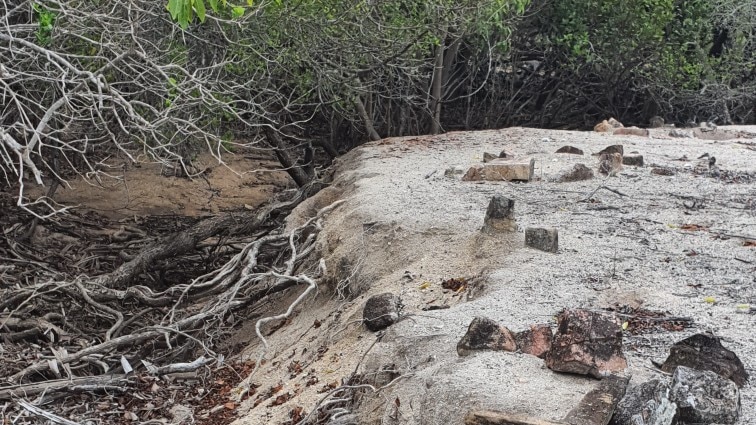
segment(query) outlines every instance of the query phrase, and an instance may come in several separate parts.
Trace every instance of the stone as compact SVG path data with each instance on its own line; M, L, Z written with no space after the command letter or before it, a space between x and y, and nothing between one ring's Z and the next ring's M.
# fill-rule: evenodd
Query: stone
M677 405L669 399L670 395L670 387L668 382L655 379L636 386L628 390L623 398L619 403L609 425L672 425L677 411Z
M668 135L671 137L676 138L692 138L693 136L691 132L683 130L678 129L674 129L670 131Z
M749 376L745 369L744 365L737 355L723 346L719 338L711 334L696 334L674 344L670 349L670 353L661 367L663 371L671 373L679 366L685 366L694 369L711 371L726 379L732 380L738 387L742 388L748 380Z
M649 121L649 127L652 128L659 128L663 127L665 122L664 119L659 116L653 116Z
M667 176L671 176L676 174L674 170L670 168L662 167L655 167L651 169L651 174L658 175Z
M505 197L500 195L494 195L490 202L485 215L483 231L492 233L501 232L507 232L516 231L516 224L514 214L514 200Z
M620 155L624 155L624 149L623 145L610 145L605 148L594 155L595 156L599 156L603 154L608 154L619 153Z
M558 230L553 228L527 228L525 231L525 246L543 251L555 253L558 251Z
M531 325L529 329L515 334L515 340L519 351L523 353L533 355L543 359L551 348L551 341L553 334L549 325L543 324L538 325Z
M475 317L471 323L466 333L462 338L457 345L457 351L459 356L466 356L477 350L489 350L514 352L517 348L514 336L510 330L490 319L482 317Z
M511 160L512 156L512 155L507 153L505 150L502 150L499 154L499 158L501 159L510 158Z
M738 388L734 382L723 378L711 371L701 371L682 366L678 366L674 371L670 396L671 401L677 404L677 420L683 423L702 424L733 424L738 421L740 410L740 396Z
M616 129L613 133L615 135L625 135L645 137L649 136L649 129L643 129L635 127L628 127L626 128L620 128Z
M383 293L369 298L366 303L363 312L363 319L365 324L368 329L374 332L382 330L392 325L399 319L402 306L401 298L391 293Z
M570 425L605 425L609 422L615 411L618 404L625 394L629 381L629 377L611 375L601 380L596 388L587 393L578 405L568 413L562 421Z
M451 177L464 174L464 168L461 166L457 165L446 169L444 173L445 177Z
M613 117L608 120L608 124L610 124L613 128L617 129L618 128L623 128L624 126L623 124L614 118Z
M643 156L639 154L627 154L629 155L624 155L622 159L622 165L641 167L644 165Z
M622 331L621 322L614 316L581 309L571 310L566 309L561 312L557 319L558 325L557 330L552 340L551 348L546 357L546 366L555 371L594 376L598 378L623 371L627 366L627 362L622 351Z
M601 154L599 158L599 164L598 169L599 173L604 175L613 176L617 174L622 168L622 164L623 160L621 154L615 152L610 154L608 153Z
M535 159L531 159L524 161L505 161L501 159L497 159L487 163L472 166L462 178L463 181L530 181L533 176Z
M567 145L562 147L558 149L555 153L563 153L568 154L583 155L584 153L581 149L571 146Z
M594 126L594 131L597 132L611 132L613 128L612 126L607 120L603 120L603 121Z
M498 157L493 154L486 152L484 152L483 155L483 162L486 163L494 160L497 159L497 158Z
M594 175L593 171L585 165L581 163L578 163L568 170L559 175L556 180L559 182L572 182L592 179Z

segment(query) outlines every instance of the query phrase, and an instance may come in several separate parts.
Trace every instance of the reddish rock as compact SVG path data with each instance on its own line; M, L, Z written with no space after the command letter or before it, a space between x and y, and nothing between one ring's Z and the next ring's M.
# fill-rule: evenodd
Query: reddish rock
M490 319L481 317L475 317L471 323L466 333L462 338L457 345L457 351L460 356L465 356L470 354L476 350L515 351L517 347L513 333L507 328Z
M612 126L607 120L603 120L603 121L599 123L594 126L594 131L597 132L609 132L611 131L613 127Z
M598 169L599 173L604 175L615 176L618 172L622 170L622 166L623 158L621 154L616 152L611 154L607 153L601 154L599 158L599 165Z
M523 353L533 355L540 358L545 358L551 347L552 331L549 325L543 324L538 325L531 325L530 329L516 333L515 338L518 349Z
M551 348L546 357L546 366L555 371L587 375L599 378L615 372L622 372L627 366L627 362L622 351L622 329L620 321L615 317L599 313L580 309L576 310L564 310L559 314L557 331L552 340Z

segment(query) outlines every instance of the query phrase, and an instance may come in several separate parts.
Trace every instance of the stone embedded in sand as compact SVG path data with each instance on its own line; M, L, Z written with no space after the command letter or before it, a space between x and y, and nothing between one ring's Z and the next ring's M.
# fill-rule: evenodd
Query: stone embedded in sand
M610 154L606 153L601 154L599 158L599 164L598 169L599 173L604 175L615 176L622 168L622 163L623 159L621 154L615 152Z
M550 326L545 324L538 325L531 325L529 329L515 334L515 339L519 350L523 353L533 355L540 358L544 358L550 349L551 345L551 340L553 335Z
M678 408L677 420L684 423L717 424L733 424L738 421L740 409L740 396L738 388L734 382L723 378L711 371L700 371L683 366L679 366L674 370L670 399L677 404Z
M507 153L505 150L502 150L499 154L499 158L502 159L507 158L511 159L512 157L512 155Z
M493 154L486 152L484 152L483 155L483 162L486 163L494 160L497 159L497 158L498 157Z
M551 348L546 357L546 366L555 371L587 375L599 378L614 373L623 371L627 366L627 362L622 351L622 329L620 321L616 317L581 309L575 310L563 310L558 317L558 328L552 340Z
M456 175L461 175L465 172L463 167L458 165L446 169L444 173L445 177L452 177Z
M675 129L674 129L670 131L668 135L671 137L676 138L692 138L693 136L691 132L683 130Z
M611 132L613 128L612 126L607 120L603 120L603 121L594 126L594 131L597 132Z
M649 127L652 128L659 128L664 126L664 120L662 117L658 116L653 116L649 121Z
M674 169L663 167L655 167L651 169L651 174L658 175L667 176L671 176L676 174Z
M623 124L614 118L612 117L607 121L612 127L616 129L619 128L623 128L624 126Z
M627 127L625 128L619 128L614 131L613 135L627 135L645 137L649 136L649 129L643 129L635 127Z
M581 149L571 146L567 145L558 149L555 153L563 153L568 154L583 155L584 153Z
M670 387L667 382L655 379L636 386L628 390L623 398L619 403L609 425L672 425L678 406L669 399Z
M745 385L749 378L742 362L735 353L722 346L720 339L712 334L696 334L674 344L670 349L670 354L660 369L671 374L677 366L684 366L695 369L711 371L726 379L730 379L741 388Z
M533 176L535 160L531 158L530 160L524 161L505 161L501 159L496 159L485 164L472 166L463 177L462 181L530 181Z
M548 252L556 253L558 250L558 230L553 228L527 228L525 231L525 245L529 247Z
M608 146L594 155L599 156L603 154L610 154L617 153L621 155L624 155L624 149L623 145L612 145Z
M490 319L482 317L475 317L471 323L466 333L462 338L457 345L457 351L459 356L466 356L477 350L484 350L507 351L512 352L516 350L517 346L512 332L507 328Z
M585 165L581 163L578 163L568 170L559 175L556 180L559 182L572 182L592 179L594 175L593 171Z
M623 165L641 167L644 165L643 156L639 154L630 154L623 156L623 157L622 161Z
M363 319L367 328L373 332L382 330L393 324L399 319L402 306L401 298L391 293L385 293L371 297L367 300L363 312Z
M483 231L492 233L501 232L510 232L516 230L516 224L514 214L514 200L512 200L500 195L494 195L490 202L485 215Z

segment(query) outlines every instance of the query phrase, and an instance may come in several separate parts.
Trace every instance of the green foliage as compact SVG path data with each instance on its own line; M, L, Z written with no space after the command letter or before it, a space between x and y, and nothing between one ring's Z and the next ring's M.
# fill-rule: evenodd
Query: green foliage
M35 34L37 41L40 45L45 46L49 44L51 40L52 32L56 17L55 13L47 9L38 3L34 3L32 6L38 24L38 28Z

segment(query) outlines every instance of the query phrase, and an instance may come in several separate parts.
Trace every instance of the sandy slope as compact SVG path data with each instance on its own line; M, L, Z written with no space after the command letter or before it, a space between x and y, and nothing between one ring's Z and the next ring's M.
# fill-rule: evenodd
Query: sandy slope
M724 141L672 139L659 129L650 138L514 128L497 131L454 133L433 137L391 139L366 145L345 157L336 170L337 184L303 206L291 217L293 223L340 197L347 201L325 220L320 254L326 258L331 278L291 322L268 337L273 347L266 355L267 362L252 379L260 394L279 383L292 399L275 407L271 396L252 408L256 395L242 407L248 412L237 424L283 423L297 405L307 412L324 396L324 385L344 379L356 370L381 383L374 371L384 367L404 377L379 393L363 397L355 412L361 423L454 424L474 406L536 414L546 419L559 419L596 383L590 379L556 374L542 367L540 359L521 354L484 352L465 358L458 357L454 347L474 316L488 316L517 331L533 323L553 323L554 314L566 307L603 308L619 303L695 318L695 327L679 332L658 332L626 336L626 351L634 384L657 374L649 360L663 360L670 344L697 331L710 330L723 337L725 345L740 355L752 375L756 372L755 315L739 313L739 304L756 305L756 247L744 247L744 239L733 235L756 237L756 183L731 183L694 172L701 154L714 154L723 171L756 173L756 136ZM497 153L503 149L518 157L535 158L537 180L529 183L473 183L443 176L446 168L456 165L467 167L481 161L483 151ZM623 144L626 152L637 150L646 157L644 168L627 167L616 177L572 183L554 183L550 178L580 161L596 170L597 158L589 155L611 144ZM366 296L391 291L403 297L408 318L388 329L380 341L358 323ZM498 192L515 200L519 232L489 237L479 232L489 198ZM552 255L523 247L523 228L530 226L556 226L560 231L560 252ZM483 275L481 286L461 295L443 293L439 283L444 278ZM752 385L742 389L742 424L756 423L756 389ZM552 154L565 143L584 149L586 156ZM338 300L336 291L349 285L359 296L348 302ZM677 169L675 176L659 176L650 173L654 164ZM580 202L602 184L622 194L602 189L591 195L596 202ZM424 306L450 304L446 310L423 311ZM254 337L247 355L255 357L259 351ZM701 231L683 230L686 223L704 227ZM296 293L278 301L282 309ZM303 367L300 373L289 367L296 362Z

